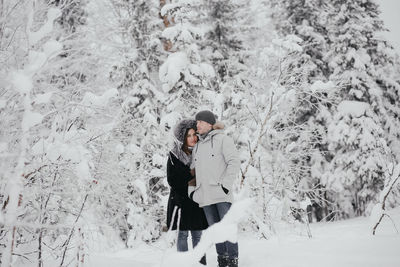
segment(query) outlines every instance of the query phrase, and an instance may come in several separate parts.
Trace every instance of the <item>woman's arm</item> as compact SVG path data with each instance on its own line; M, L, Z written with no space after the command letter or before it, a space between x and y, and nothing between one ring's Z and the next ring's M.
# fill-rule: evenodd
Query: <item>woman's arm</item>
M175 166L169 157L169 159L167 163L167 179L168 183L173 191L177 194L182 196L186 196L186 192L188 184L188 181L192 178L188 169L179 167L176 163Z

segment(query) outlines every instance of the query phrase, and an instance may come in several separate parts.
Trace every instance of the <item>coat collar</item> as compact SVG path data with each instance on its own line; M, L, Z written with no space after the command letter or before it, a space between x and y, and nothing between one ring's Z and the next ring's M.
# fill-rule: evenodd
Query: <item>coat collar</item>
M179 142L175 142L174 145L173 149L169 152L173 155L180 161L185 165L189 166L191 162L192 158L192 156L187 154L183 151L181 147L181 143Z
M216 135L224 133L222 129L215 129L217 130L212 130L203 138L200 134L199 139L199 141L204 142L208 141L210 139Z

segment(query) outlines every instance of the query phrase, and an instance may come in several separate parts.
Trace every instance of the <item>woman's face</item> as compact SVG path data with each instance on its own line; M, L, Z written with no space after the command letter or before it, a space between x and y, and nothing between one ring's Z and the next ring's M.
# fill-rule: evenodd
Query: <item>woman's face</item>
M189 131L188 131L186 139L188 147L194 147L197 142L197 137L194 129L189 129Z

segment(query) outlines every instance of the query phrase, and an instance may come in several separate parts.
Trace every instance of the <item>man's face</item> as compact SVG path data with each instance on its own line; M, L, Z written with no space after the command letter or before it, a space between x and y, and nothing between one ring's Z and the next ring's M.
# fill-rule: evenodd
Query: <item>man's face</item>
M208 132L212 129L212 125L207 122L199 120L197 122L197 132L200 134L204 134Z

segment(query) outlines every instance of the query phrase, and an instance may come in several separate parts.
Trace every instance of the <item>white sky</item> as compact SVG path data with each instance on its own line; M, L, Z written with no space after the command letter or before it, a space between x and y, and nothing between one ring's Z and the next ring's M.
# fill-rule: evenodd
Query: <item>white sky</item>
M382 12L381 17L384 21L385 27L389 29L390 32L387 33L386 36L391 43L396 49L398 54L400 54L400 0L375 0L380 6Z

